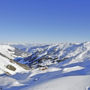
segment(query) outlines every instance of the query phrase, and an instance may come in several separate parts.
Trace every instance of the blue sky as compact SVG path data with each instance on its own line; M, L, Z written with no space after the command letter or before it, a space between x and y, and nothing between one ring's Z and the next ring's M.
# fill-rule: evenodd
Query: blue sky
M90 41L90 0L0 0L0 42L25 42L46 43L71 42L79 42Z

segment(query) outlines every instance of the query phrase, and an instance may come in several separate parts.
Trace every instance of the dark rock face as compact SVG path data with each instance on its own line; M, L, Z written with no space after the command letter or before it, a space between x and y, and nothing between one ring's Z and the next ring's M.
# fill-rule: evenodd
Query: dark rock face
M27 65L16 62L14 62L26 70L30 70L29 66L27 66Z
M48 54L40 56L41 52L36 53L38 52L36 52L31 55L27 57L23 58L23 61L28 63L25 64L32 68L34 65L36 68L41 67L47 67L48 65L49 64L42 65L43 63L44 61L44 63L48 61L50 61L53 65L55 63L59 63L65 60L69 59L70 58L65 58L67 57L60 59L56 56L53 57L52 55ZM20 59L19 60L20 62ZM21 60L22 60L22 59L21 58Z
M11 65L7 65L6 68L12 71L15 71L17 69L15 67Z

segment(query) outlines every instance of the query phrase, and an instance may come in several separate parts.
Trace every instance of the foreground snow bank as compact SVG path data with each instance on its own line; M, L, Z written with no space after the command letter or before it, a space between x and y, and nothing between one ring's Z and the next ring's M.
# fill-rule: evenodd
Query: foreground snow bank
M24 90L90 90L90 75L85 75L87 76L71 76L59 78L52 80L49 81L41 84L40 85L36 85L36 86L30 88L30 87L23 89Z

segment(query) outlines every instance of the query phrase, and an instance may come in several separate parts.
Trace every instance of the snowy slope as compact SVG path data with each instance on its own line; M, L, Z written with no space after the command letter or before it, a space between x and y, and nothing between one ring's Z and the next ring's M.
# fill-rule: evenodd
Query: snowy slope
M8 45L0 45L0 74L4 73L9 74L15 74L19 72L23 72L22 73L26 71L25 69L20 66L20 65L15 62L14 61L13 59L18 56L15 55L15 48ZM18 51L19 51L19 50L18 49Z
M64 77L52 80L49 81L39 85L34 86L36 87L30 87L32 88L29 87L22 90L90 90L90 75L88 76L74 76Z
M14 57L14 54L15 48L8 45L0 45L0 54L2 54L11 59L15 58Z
M26 51L31 55L27 57L21 57L24 59L19 59L19 61L17 60L19 63L23 63L26 64L31 67L30 71L28 70L27 72L20 67L19 65L15 65L9 62L5 62L7 61L6 58L5 58L1 56L0 58L2 59L0 62L2 62L2 63L4 70L7 70L3 66L4 66L8 63L12 64L13 65L17 68L18 66L18 68L14 74L11 71L12 75L13 76L7 77L9 76L3 76L2 72L1 71L0 82L0 87L1 87L6 90L90 90L90 42L87 42L83 43L64 43L48 45L30 45L32 46L27 45L23 45L23 47L20 47L20 45L12 45L14 49L14 47L16 47L24 51L25 53ZM6 78L9 79L9 82L6 82L5 80ZM3 80L3 84L1 83ZM5 65L3 65L4 62ZM19 73L16 72L20 71L19 72Z

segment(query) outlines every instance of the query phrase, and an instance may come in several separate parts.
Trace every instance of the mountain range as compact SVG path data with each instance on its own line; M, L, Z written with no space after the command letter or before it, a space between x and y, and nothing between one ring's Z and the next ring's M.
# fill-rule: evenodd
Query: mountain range
M0 47L0 88L3 90L90 90L90 42L85 42L83 43L68 43L50 44L1 44Z

